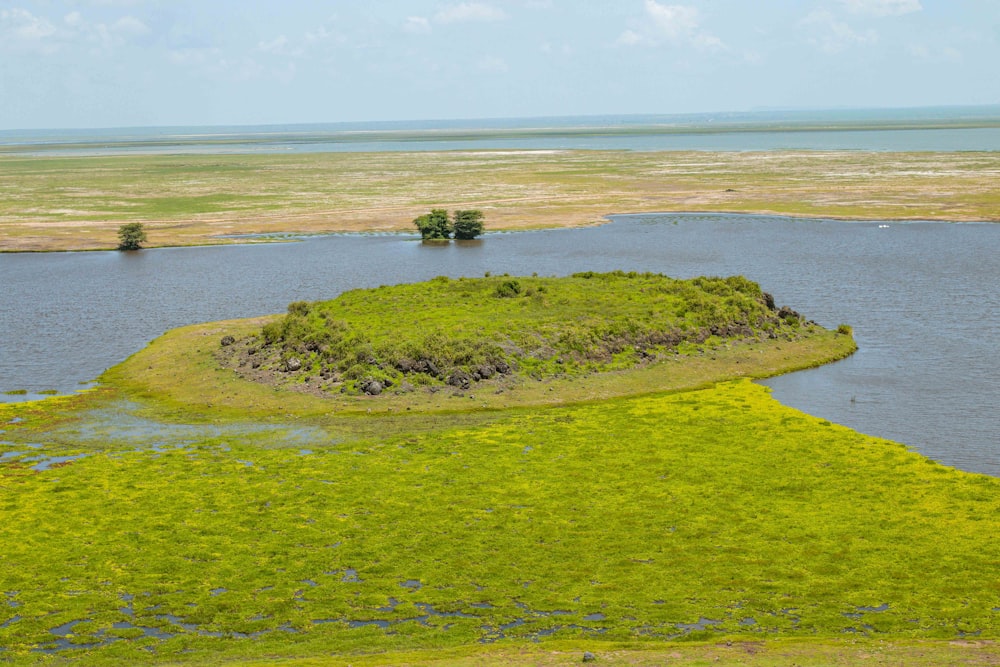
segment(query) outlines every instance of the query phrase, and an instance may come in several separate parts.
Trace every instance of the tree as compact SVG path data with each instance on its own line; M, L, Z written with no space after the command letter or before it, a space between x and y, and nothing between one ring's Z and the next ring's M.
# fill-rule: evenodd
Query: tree
M142 223L135 222L121 225L118 230L119 243L118 250L125 251L137 250L141 248L141 244L147 240L147 236Z
M473 239L482 234L484 229L483 214L481 210L457 210L454 215L454 235L456 239L463 240Z
M446 240L450 238L452 231L452 224L447 211L443 209L433 209L430 213L422 215L417 218L413 221L419 230L423 240Z

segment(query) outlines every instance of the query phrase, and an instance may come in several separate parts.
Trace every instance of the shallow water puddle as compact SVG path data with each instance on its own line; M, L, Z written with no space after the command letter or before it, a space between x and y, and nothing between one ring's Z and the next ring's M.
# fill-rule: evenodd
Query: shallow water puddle
M31 462L38 461L33 465L29 467L36 472L43 472L55 467L57 467L85 457L88 454L76 454L78 455L58 456L44 456L42 455L29 457L22 460L26 462Z
M97 449L104 449L109 441L125 442L135 445L140 449L162 449L195 444L213 438L247 437L262 434L274 436L276 440L288 446L299 447L303 454L313 452L308 446L336 444L338 440L319 427L258 423L250 421L221 424L195 424L173 423L149 419L135 414L143 407L134 402L120 401L108 407L85 412L72 424L56 428L54 434L80 444L97 445Z
M414 606L423 611L429 616L463 618L475 619L480 617L459 611L447 612L438 611L430 603L415 602Z
M712 626L719 626L723 624L723 621L719 620L709 619L701 616L698 621L693 623L676 623L675 627L686 634L696 631L703 631Z

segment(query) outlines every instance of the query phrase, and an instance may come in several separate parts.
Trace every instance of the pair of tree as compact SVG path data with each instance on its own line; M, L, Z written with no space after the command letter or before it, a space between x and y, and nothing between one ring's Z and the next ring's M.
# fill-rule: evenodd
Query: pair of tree
M433 209L431 212L420 216L413 221L424 240L448 240L454 233L454 238L458 240L466 240L473 239L482 234L484 229L483 214L480 210L456 210L453 217L444 209Z

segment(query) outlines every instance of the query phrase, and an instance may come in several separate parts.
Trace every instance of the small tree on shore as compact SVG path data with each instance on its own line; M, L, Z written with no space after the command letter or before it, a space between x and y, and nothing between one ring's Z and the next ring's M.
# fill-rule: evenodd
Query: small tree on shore
M448 212L444 209L433 209L430 213L422 215L417 218L413 221L417 227L421 234L422 239L427 240L446 240L450 238L453 228Z
M142 223L136 222L121 225L118 230L119 244L117 249L121 251L129 251L141 249L141 244L147 240L147 236Z
M483 214L481 210L456 210L454 216L454 238L460 240L468 240L473 239L482 234L484 229Z

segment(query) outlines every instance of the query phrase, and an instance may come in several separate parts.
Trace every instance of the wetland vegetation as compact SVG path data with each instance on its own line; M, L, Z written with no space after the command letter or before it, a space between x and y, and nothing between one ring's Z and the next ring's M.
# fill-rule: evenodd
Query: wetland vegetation
M926 665L970 657L990 665L1000 627L1000 479L948 469L896 443L872 438L783 406L748 379L831 361L854 351L849 332L825 331L771 304L758 285L736 278L675 281L657 275L586 274L564 279L500 276L357 291L330 302L292 305L285 316L198 325L171 331L103 376L101 386L82 395L0 406L0 559L0 660L16 663L325 664L569 664L590 650L608 664L698 663L723 658L755 664L828 664L849 655ZM428 360L455 373L502 360L511 368L505 392L466 390L315 394L247 380L219 361L252 337L268 337L276 362L293 350L308 373L342 373L342 357L403 382L398 362ZM406 324L388 318L404 301L426 320ZM584 307L587 298L609 310L603 322ZM444 386L447 377L424 375L426 387ZM436 333L441 343L416 354ZM524 328L544 305L534 331ZM548 329L560 317L564 337Z
M479 389L500 392L529 380L579 377L600 372L654 364L680 354L702 353L721 345L805 337L820 330L789 307L777 308L772 297L744 277L677 280L657 274L580 272L567 278L519 277L502 276L453 280L443 276L426 283L350 291L327 303L292 302L286 315L263 326L256 334L239 339L229 336L222 338L220 357L243 377L304 391L359 394L408 393L422 386L434 392L448 386L460 390Z

